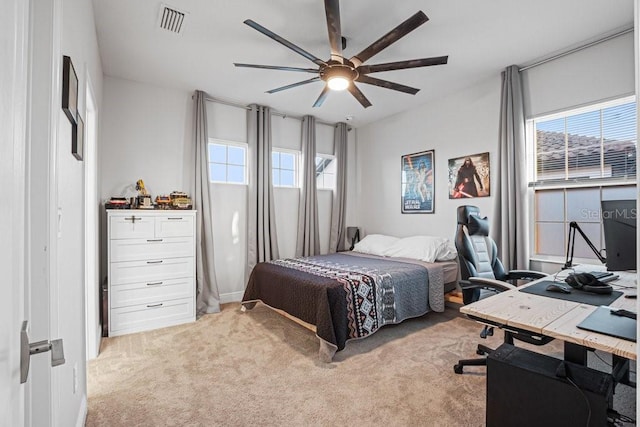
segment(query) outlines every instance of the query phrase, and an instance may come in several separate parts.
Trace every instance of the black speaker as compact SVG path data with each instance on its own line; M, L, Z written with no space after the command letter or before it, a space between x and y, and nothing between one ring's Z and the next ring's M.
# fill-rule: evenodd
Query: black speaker
M563 426L607 426L607 410L612 400L614 381L612 376L606 373L520 348L508 344L504 344L487 356L487 387L486 426L491 427L512 426L516 427Z

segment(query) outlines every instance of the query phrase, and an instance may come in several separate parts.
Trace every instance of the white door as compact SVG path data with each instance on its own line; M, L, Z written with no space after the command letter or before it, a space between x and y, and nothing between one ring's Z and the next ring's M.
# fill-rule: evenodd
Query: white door
M19 346L21 325L24 313L25 291L25 262L24 258L26 227L24 218L25 186L25 149L27 84L26 79L27 62L28 3L17 0L3 1L3 10L0 16L0 55L3 63L0 75L0 200L4 201L0 206L0 234L2 241L0 247L1 295L0 302L0 384L0 424L8 426L20 426L24 424L25 387L20 385L19 373L20 361Z
M20 331L24 320L28 321L29 342L50 340L51 325L50 282L55 243L51 233L55 233L55 216L51 215L51 189L55 182L55 168L52 168L56 134L52 117L54 110L52 83L57 77L59 44L56 37L55 1L2 0L2 12L0 16L0 56L3 60L0 75L0 202L0 264L2 297L0 301L0 409L0 426L45 426L57 423L50 390L57 384L52 374L50 353L31 356L28 382L20 384Z

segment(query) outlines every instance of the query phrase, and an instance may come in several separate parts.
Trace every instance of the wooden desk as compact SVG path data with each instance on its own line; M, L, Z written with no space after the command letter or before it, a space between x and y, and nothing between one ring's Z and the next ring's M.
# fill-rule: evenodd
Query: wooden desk
M576 326L598 307L584 304L520 292L516 289L504 292L462 307L460 311L477 321L517 333L531 333L558 339L565 342L565 359L586 365L586 349L591 348L605 351L614 354L614 359L623 358L629 360L637 360L637 346L634 342L580 329ZM609 283L617 290L624 292L637 292L636 273L619 272L620 279ZM637 312L636 299L621 297L609 305ZM562 272L558 277L565 278L568 272ZM587 268L582 270L591 272L592 268ZM548 280L554 277L550 277L542 280Z

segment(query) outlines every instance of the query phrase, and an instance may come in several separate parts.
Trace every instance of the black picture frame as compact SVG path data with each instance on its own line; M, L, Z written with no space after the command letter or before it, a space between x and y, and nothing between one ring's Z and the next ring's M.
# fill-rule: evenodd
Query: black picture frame
M435 190L435 169L434 150L426 151L401 156L401 212L404 214L421 213L434 213Z
M78 97L78 80L76 72L70 57L68 56L63 56L63 67L62 102L62 108L71 123L74 125L76 124Z
M454 158L448 160L449 190L449 199L460 199L482 197L486 197L490 196L490 152L486 152Z
M72 153L75 158L80 161L84 160L83 159L84 139L84 122L81 116L78 113L76 122L72 126Z

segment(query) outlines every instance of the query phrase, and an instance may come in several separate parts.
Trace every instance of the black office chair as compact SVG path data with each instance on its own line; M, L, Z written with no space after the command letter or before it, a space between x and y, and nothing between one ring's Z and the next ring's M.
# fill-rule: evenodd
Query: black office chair
M465 205L457 208L457 227L455 239L455 244L458 254L462 279L459 283L463 294L463 304L468 304L490 295L515 288L518 280L528 281L546 277L544 273L527 270L516 270L506 271L497 255L497 246L489 234L488 218L481 218L479 214L479 208L475 206ZM526 335L517 335L512 332L505 331L505 343L513 344L514 337L523 341L538 345L546 344L552 339L545 337L532 338ZM454 373L463 374L463 366L475 366L486 365L486 358L460 360L454 367ZM494 350L479 343L476 353L480 355L485 355L490 353ZM485 325L480 335L484 339L488 336L494 334L491 326Z

